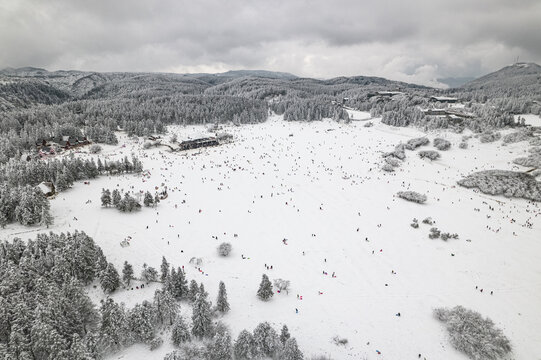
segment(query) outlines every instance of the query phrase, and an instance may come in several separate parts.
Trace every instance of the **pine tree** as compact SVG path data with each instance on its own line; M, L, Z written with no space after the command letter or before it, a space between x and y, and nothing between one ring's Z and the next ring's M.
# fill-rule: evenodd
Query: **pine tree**
M131 333L131 338L137 342L148 343L155 338L154 327L155 323L154 308L151 303L145 300L140 304L136 304L134 308L129 311L127 319L127 323Z
M154 200L153 205L154 203L154 207L156 207L160 201L160 199L158 195L159 194L155 194Z
M101 201L102 205L103 206L107 207L112 204L111 203L112 199L111 198L111 194L109 189L102 189Z
M90 352L87 349L85 345L81 340L78 334L74 334L72 340L70 348L68 352L68 358L75 360L93 360L94 358Z
M285 343L283 351L282 351L280 359L287 360L303 360L304 358L302 353L299 349L296 341L295 338L290 338Z
M116 350L123 346L127 339L127 323L126 314L123 306L115 303L113 299L109 298L106 301L102 300L100 309L101 317L101 321L98 329L99 335L98 337L102 347L106 350Z
M232 349L231 336L228 330L223 331L217 331L209 348L209 354L210 360L232 360Z
M114 189L112 193L112 202L113 206L118 207L122 199L122 198L118 189Z
M220 280L219 287L219 291L216 306L217 310L223 313L227 312L230 310L230 306L227 299L227 294L224 282Z
M163 255L162 260L162 262L160 270L161 270L161 275L160 279L164 284L166 280L169 275L169 266L170 266L165 257ZM147 206L146 203L145 201L145 205ZM146 197L145 200L146 202Z
M255 346L254 348L257 355L262 356L272 357L280 351L281 345L280 340L276 332L270 325L268 322L263 322L258 325L254 330L253 338Z
M246 330L242 330L239 335L234 345L234 351L235 359L240 360L248 360L253 359L255 354L254 347L254 343L252 334Z
M53 218L48 208L46 207L42 207L41 218L41 224L47 226L45 227L49 228L49 226L53 224Z
M154 306L158 323L162 325L162 326L172 326L179 310L178 304L169 291L156 290L154 297Z
M103 271L101 275L100 282L102 288L104 292L109 293L114 292L120 285L120 280L119 275L117 271L112 263L108 263L107 268Z
M211 317L210 304L206 300L204 295L200 293L196 296L196 299L193 305L192 322L192 334L196 337L200 339L210 336L212 333L212 321Z
M127 286L130 286L130 282L133 278L134 273L132 265L125 261L124 264L122 272L122 279Z
M188 296L189 301L194 302L199 291L199 287L196 281L195 280L191 280L189 287Z
M152 206L154 203L154 199L150 192L147 191L144 196L144 201L143 201L145 206L148 207Z
M174 345L179 346L183 343L191 341L191 336L187 326L182 317L182 316L178 315L171 332L171 339Z
M257 296L262 300L266 301L272 297L273 295L273 288L271 283L267 275L263 274L259 289L257 293Z
M280 336L280 340L283 345L285 345L286 341L290 338L290 334L287 325L284 324L281 330Z

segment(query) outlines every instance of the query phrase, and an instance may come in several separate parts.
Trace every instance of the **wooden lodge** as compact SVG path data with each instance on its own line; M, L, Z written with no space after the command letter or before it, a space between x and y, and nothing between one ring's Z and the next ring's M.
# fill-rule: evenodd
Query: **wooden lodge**
M202 138L184 141L179 144L179 150L186 150L204 147L216 146L220 144L217 138L215 137L205 137L207 138Z

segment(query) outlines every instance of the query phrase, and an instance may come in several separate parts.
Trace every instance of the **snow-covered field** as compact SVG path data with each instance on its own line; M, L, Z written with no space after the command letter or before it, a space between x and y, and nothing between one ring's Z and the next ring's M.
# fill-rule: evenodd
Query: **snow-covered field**
M471 138L467 151L458 148L461 135L445 132L428 134L449 139L454 146L437 161L420 160L416 153L408 150L406 161L394 174L381 172L382 152L392 150L396 144L424 134L412 128L391 128L374 120L374 127L363 127L364 122L341 124L332 121L287 123L276 116L264 124L225 128L236 137L234 142L223 146L172 154L164 148L143 150L141 145L121 137L119 147L104 146L104 156L117 157L138 153L150 174L99 178L88 185L80 183L51 201L55 222L50 231L84 230L101 246L108 259L120 269L126 259L140 272L143 262L159 268L162 256L176 266L185 266L187 277L204 283L211 300L215 301L220 280L225 281L232 310L222 319L232 328L234 339L243 328L251 330L260 322L269 321L277 330L286 323L306 355L326 354L335 359L414 359L419 353L427 359L467 359L449 345L443 325L432 317L434 307L462 305L491 318L512 341L514 359L539 359L541 355L541 208L527 201L489 196L455 185L462 176L483 169L520 169L510 161L526 153L526 141L501 147L501 142L482 144ZM163 190L166 185L170 196L156 207L129 214L100 207L101 188L129 191ZM263 274L292 281L290 294L277 294L268 302L261 302L255 295ZM421 224L418 230L409 226L413 218L433 217L439 230L460 234L459 240L429 240L429 225ZM161 359L172 347L165 345L152 353L142 346L133 347L111 357L129 359ZM129 305L152 297L155 286L141 290L119 290L112 297ZM32 237L44 228L25 228L12 224L0 232L3 238ZM429 200L422 206L395 197L396 192L409 189L426 194ZM222 241L232 242L234 252L227 258L217 256L216 248ZM171 128L181 139L202 131L202 127ZM203 258L202 273L188 263L191 257ZM336 335L348 339L347 346L337 346L331 340ZM129 235L132 239L129 248L118 244ZM90 288L91 296L98 300L103 293ZM182 312L190 313L187 303Z

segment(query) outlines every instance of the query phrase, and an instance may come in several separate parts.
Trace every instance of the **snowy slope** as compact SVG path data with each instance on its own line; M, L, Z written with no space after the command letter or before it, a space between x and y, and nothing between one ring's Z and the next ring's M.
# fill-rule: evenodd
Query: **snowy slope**
M140 272L143 262L158 268L163 255L176 266L185 266L188 278L203 281L212 301L216 298L219 280L225 281L232 310L223 318L236 335L244 328L251 330L260 322L267 320L277 328L286 323L306 355L327 354L336 359L409 359L420 353L428 359L467 359L450 346L442 325L431 316L434 307L462 305L491 318L513 342L515 359L537 359L541 353L541 265L538 255L541 248L540 207L526 201L489 196L456 186L456 179L481 169L520 169L510 161L526 153L526 142L501 147L501 143L482 144L471 138L469 150L458 149L461 135L442 132L428 135L446 137L454 146L433 163L419 159L415 152L407 151L406 161L395 174L380 172L381 152L389 151L397 144L425 134L412 128L391 128L374 120L374 127L363 128L364 121L341 124L335 122L289 123L276 116L266 123L225 129L235 136L235 143L177 154L161 149L142 150L142 142L130 142L121 136L119 147L103 147L110 158L138 153L151 176L131 175L98 178L87 185L80 183L51 201L56 222L51 231L85 230L103 248L105 255L119 268L126 259ZM155 209L144 208L139 213L127 214L99 207L101 188L133 191L162 189L167 185L170 196ZM262 273L292 281L290 294L277 294L267 303L255 298ZM421 220L430 215L440 230L460 234L460 240L429 240L429 225L414 229L409 226L413 217ZM111 357L128 359L161 358L171 347L167 345L151 353L138 346ZM114 297L130 306L153 296L153 288L130 291L120 290ZM11 225L1 231L2 238L33 237L41 229ZM395 197L396 192L409 189L427 194L428 202L421 206ZM233 252L229 258L217 257L216 248L222 241L232 242ZM172 127L181 139L202 131L202 127ZM202 273L188 263L191 257L203 258ZM347 346L336 346L331 339L337 335L348 339ZM131 246L123 248L118 243L127 236L132 236ZM102 292L90 288L91 296L98 301ZM523 226L529 218L532 229ZM266 271L265 264L273 266L273 270ZM188 315L189 305L181 305Z

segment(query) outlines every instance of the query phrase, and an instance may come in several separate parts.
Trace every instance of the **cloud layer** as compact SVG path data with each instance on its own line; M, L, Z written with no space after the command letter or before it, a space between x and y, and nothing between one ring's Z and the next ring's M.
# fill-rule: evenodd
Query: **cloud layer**
M50 69L71 69L109 71L217 72L233 69L264 69L289 72L302 76L325 78L343 75L371 75L431 85L438 77L477 76L511 63L519 56L521 60L541 63L541 2L537 0L457 0L451 1L429 0L330 1L326 0L226 0L168 0L156 1L122 0L107 1L69 0L0 0L0 68L7 67L35 66Z

